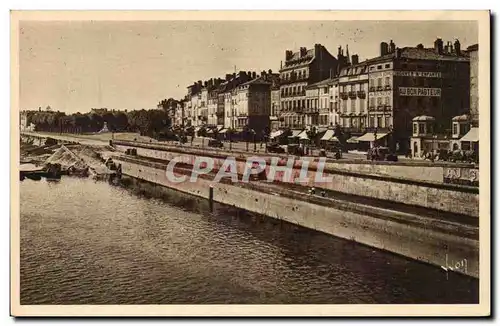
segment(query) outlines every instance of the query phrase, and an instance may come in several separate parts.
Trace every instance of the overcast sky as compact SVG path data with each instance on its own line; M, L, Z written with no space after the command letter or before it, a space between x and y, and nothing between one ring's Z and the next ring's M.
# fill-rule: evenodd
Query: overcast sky
M246 71L278 70L286 49L297 51L300 46L311 48L316 42L325 45L332 55L336 56L338 46L348 44L350 54L359 54L361 60L379 55L379 42L393 40L398 47L413 46L421 43L430 48L437 37L441 37L444 42L458 38L464 48L478 42L478 31L476 22L455 21L421 22L330 21L294 22L179 21L89 22L31 22L20 22L20 105L22 109L50 106L54 109L68 112L89 111L91 107L103 107L123 109L153 108L160 99L171 97L179 98L186 94L186 87L194 81L218 77L234 72L234 68Z

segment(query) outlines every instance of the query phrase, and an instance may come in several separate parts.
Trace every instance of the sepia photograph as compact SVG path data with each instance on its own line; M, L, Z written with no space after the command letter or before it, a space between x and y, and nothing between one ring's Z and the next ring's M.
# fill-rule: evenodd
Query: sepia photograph
M221 12L213 11L101 12L11 11L11 315L16 316L404 316L489 316L490 310L490 15L489 11L385 11Z

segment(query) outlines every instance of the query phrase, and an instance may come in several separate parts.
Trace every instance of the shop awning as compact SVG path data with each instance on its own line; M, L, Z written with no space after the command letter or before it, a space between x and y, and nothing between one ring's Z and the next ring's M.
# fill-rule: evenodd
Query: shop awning
M358 142L358 137L352 137L350 138L345 142L350 143L358 143L359 141Z
M471 128L468 133L461 138L460 141L465 142L478 142L479 140L479 128L474 128Z
M326 141L330 140L333 136L334 134L334 130L327 130L321 139L322 140Z
M294 138L299 136L299 134L303 131L299 130L292 130L292 135L288 136L291 138Z
M270 137L270 139L273 139L282 135L284 131L283 130L279 130L277 131L271 132Z
M375 134L371 132L369 132L357 138L357 141L366 141L368 142L375 141ZM385 133L377 133L376 138L378 140L379 140L387 136L389 134Z
M219 133L220 133L224 134L222 133L227 133L227 130L229 130L225 128L219 131Z
M307 131L305 130L301 132L297 137L300 139L304 140L308 140L309 138L307 134Z

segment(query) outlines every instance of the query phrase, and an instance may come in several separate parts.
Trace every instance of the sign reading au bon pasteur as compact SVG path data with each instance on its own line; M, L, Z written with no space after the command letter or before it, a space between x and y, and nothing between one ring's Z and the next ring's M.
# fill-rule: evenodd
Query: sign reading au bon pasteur
M423 96L436 97L440 97L441 95L441 89L439 88L427 88L407 87L399 87L399 94L402 96Z
M442 77L441 72L430 72L412 71L394 71L394 75L396 76L409 77L419 77L436 78L440 78Z

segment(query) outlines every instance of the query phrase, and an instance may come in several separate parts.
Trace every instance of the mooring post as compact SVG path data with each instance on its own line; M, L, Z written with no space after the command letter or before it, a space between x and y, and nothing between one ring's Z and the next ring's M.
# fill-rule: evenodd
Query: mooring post
M213 187L214 186L210 185L209 190L209 206L210 212L213 212Z

